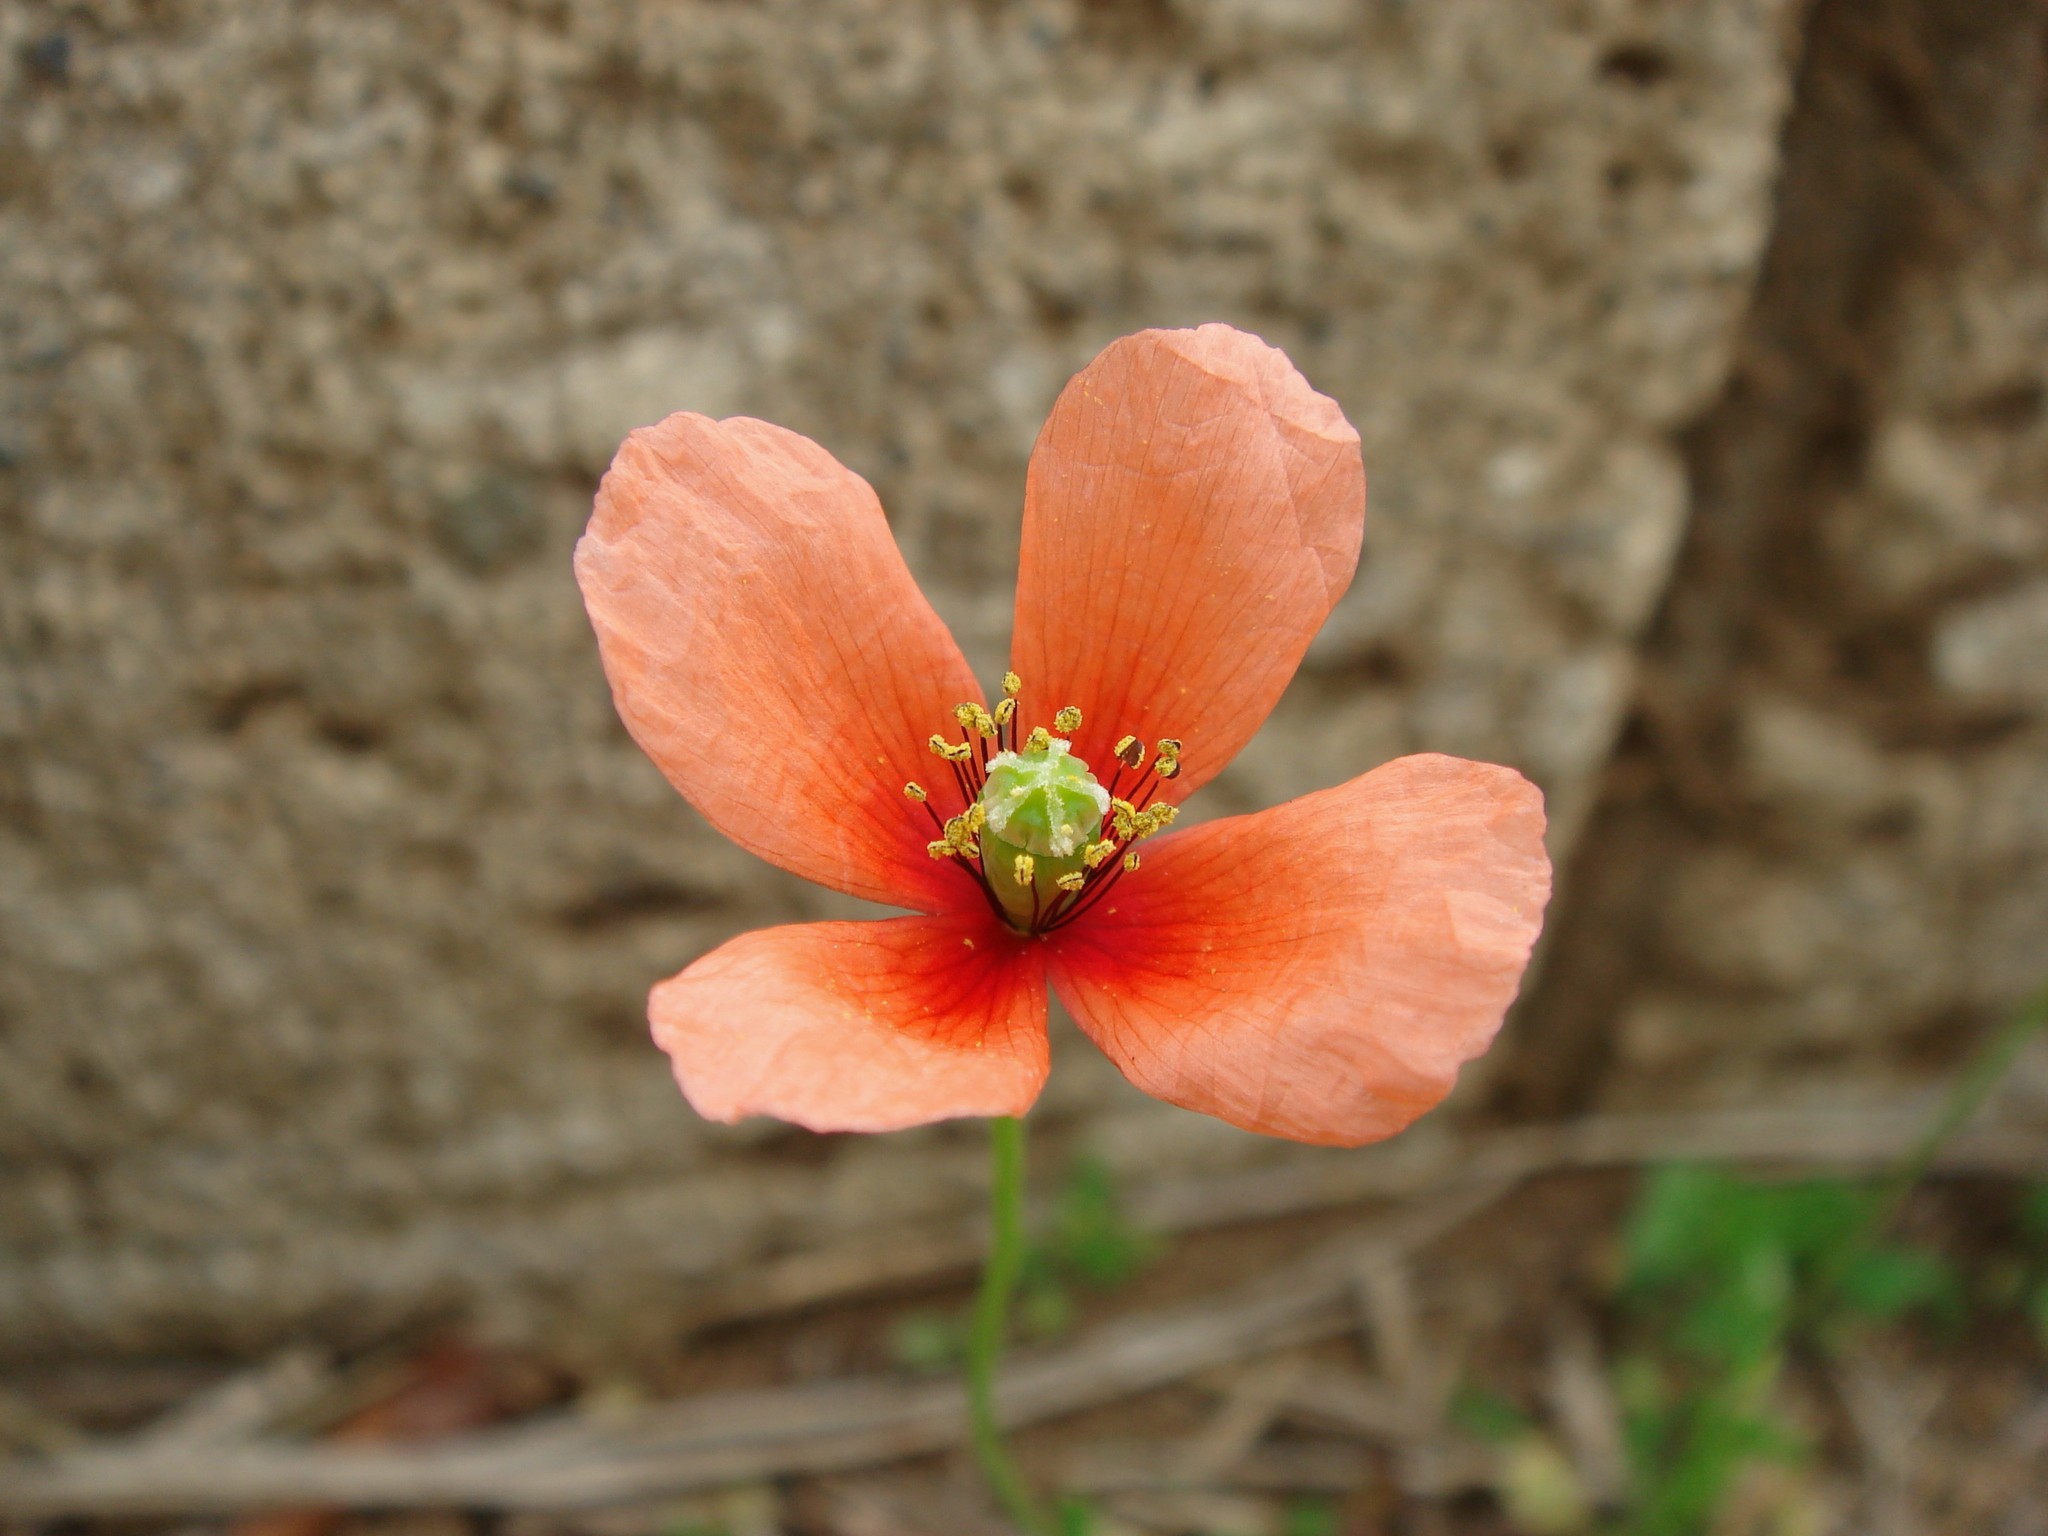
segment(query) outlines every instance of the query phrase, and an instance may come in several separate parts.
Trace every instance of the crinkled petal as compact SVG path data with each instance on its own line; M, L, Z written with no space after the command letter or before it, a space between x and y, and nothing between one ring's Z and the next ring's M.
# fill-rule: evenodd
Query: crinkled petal
M1136 1085L1153 1095L1258 1132L1314 1143L1353 1146L1395 1134L1449 1093L1460 1065L1489 1046L1524 971L1551 886L1540 791L1509 768L1425 754L1400 759L1346 784L1261 813L1201 825L1146 845L1142 865L1052 945L1052 982L1079 1023Z
M1021 1115L1034 1103L1049 1069L1043 955L983 914L786 926L747 933L720 947L652 990L649 1006L653 1032L691 1105L706 1118L727 1122L760 1113L821 1131L881 1132L961 1116Z
M1214 323L1192 331L1145 331L1112 344L1066 386L1039 438L1029 468L1011 665L1024 681L1023 720L1039 724L1068 703L1084 711L1075 754L1101 768L1119 735L1184 741L1184 772L1165 792L1176 801L1221 770L1263 723L1356 567L1365 511L1365 478L1358 437L1335 402L1313 391L1282 353L1253 336Z
M935 912L979 900L968 881L927 857L930 822L901 792L909 779L953 793L945 768L924 745L933 731L953 732L952 706L981 695L957 646L910 576L871 488L814 442L764 421L680 413L628 437L600 486L593 518L576 552L576 570L621 716L635 739L692 805L739 845L809 880L868 899Z

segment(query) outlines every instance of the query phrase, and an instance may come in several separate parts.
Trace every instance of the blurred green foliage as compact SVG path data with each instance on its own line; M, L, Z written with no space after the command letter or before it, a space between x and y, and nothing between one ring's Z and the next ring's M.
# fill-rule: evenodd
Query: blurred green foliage
M1024 1332L1035 1338L1052 1337L1072 1324L1074 1290L1112 1291L1132 1281L1159 1252L1159 1240L1129 1222L1111 1168L1099 1158L1084 1155L1071 1166L1042 1230L1031 1245L1020 1284L1019 1319Z
M1112 1169L1098 1157L1083 1155L1071 1164L1029 1247L1018 1287L1015 1316L1020 1334L1037 1341L1057 1336L1073 1325L1077 1291L1110 1292L1130 1282L1159 1254L1161 1242L1129 1221ZM900 1367L922 1373L938 1373L956 1368L965 1355L965 1317L951 1312L921 1310L898 1317L890 1332L891 1356Z
M1532 1421L1512 1399L1489 1388L1466 1382L1454 1391L1447 1410L1449 1420L1453 1427L1474 1438L1497 1445L1506 1443L1532 1428Z
M1788 1352L1798 1348L1839 1351L1869 1324L1916 1316L1953 1327L1965 1313L1965 1290L1955 1268L1933 1251L1882 1239L1890 1204L1886 1187L1831 1178L1771 1182L1704 1165L1660 1169L1648 1176L1626 1229L1621 1289L1630 1339L1615 1374L1634 1486L1624 1530L1631 1536L1696 1536L1705 1529L1743 1471L1757 1460L1797 1460L1805 1454L1803 1439L1776 1407L1777 1387Z
M2044 1349L2048 1349L2048 1179L2029 1188L2021 1206L2018 1227L2027 1255L2019 1289L2028 1320Z
M1325 1496L1302 1496L1290 1502L1284 1512L1281 1525L1282 1536L1340 1536L1340 1519L1335 1503Z

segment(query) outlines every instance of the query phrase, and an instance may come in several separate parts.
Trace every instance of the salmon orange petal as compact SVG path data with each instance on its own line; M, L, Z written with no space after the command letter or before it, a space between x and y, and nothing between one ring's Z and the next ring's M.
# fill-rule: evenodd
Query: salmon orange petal
M952 732L952 706L981 696L957 644L915 585L870 486L809 439L759 420L679 413L628 436L600 486L592 520L576 551L576 571L620 714L634 738L691 804L725 835L761 857L825 886L877 901L933 912L980 899L960 871L926 856L930 825L902 788L943 768L924 745L934 730Z
M684 1095L701 1115L724 1123L761 1113L821 1131L881 1132L962 1116L1021 1115L1034 1103L1047 1074L1046 990L1042 957L984 914L812 924L754 931L735 938L652 990L649 1007L654 1039L668 1055Z
M1367 492L1358 436L1334 401L1314 391L1282 353L1253 336L1213 323L1191 331L1146 331L1113 343L1065 387L1036 443L1028 473L1011 664L1024 683L1021 718L1035 722L1070 704L1083 711L1073 750L1089 764L1105 764L1120 735L1182 740L1184 769L1162 798L1178 800L1220 771L1263 723L1356 568Z
M1125 876L1096 910L1057 937L1049 963L1055 988L1077 1020L1137 1087L1250 1130L1317 1144L1358 1145L1393 1135L1446 1096L1462 1063L1485 1052L1515 994L1551 889L1540 791L1509 768L1428 754L1399 759L1349 783L1258 814L1204 824L1147 845L1140 869Z

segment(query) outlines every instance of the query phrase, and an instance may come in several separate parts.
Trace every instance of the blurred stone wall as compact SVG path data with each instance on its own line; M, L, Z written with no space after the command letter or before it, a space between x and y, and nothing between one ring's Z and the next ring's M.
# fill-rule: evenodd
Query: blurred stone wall
M1505 1085L1525 1109L1867 1098L1949 1069L2048 976L2048 7L2038 0L1874 0L1817 7L1786 147L1780 214L1728 390L1685 440L1696 494L1687 544L1646 650L1637 708L1589 832L1576 850L1551 968L1524 1010ZM2048 1117L2048 1057L2032 1054L2011 1086L2014 1105Z
M516 1328L566 1302L596 1331L651 1296L791 1245L956 1207L980 1173L961 1128L864 1141L695 1122L643 1034L644 988L738 929L846 909L722 845L675 798L616 725L567 566L594 481L623 431L675 408L761 414L809 433L876 484L917 573L985 676L1001 669L1025 454L1056 388L1107 339L1143 326L1227 319L1281 344L1362 429L1374 491L1362 574L1267 733L1205 797L1213 811L1259 806L1424 747L1512 761L1545 784L1561 859L1593 811L1692 504L1687 432L1716 409L1765 245L1803 17L1793 0L1036 0L1022 3L19 0L0 13L0 1353L258 1344L303 1325L356 1334L455 1304ZM1956 291L1937 271L1917 290L1866 485L1830 513L1842 572L1883 603L1942 598L1933 684L1999 719L2039 719L2040 546L2039 325L2036 212L2009 214L2019 254L1985 243ZM1837 806L1798 744L1815 740L1866 769L1857 817L2006 793L2018 839L2039 839L2037 727L2007 726L1955 781L1940 740L1900 746L1774 682L1741 715L1755 771ZM1046 1123L1150 1169L1244 1162L1279 1149L1144 1100L1074 1039L1061 1040ZM1737 849L1686 886L1711 905L1779 874ZM1631 1061L1676 1005L1654 987L1629 1008ZM1930 579L1915 552L1930 540L1958 563Z

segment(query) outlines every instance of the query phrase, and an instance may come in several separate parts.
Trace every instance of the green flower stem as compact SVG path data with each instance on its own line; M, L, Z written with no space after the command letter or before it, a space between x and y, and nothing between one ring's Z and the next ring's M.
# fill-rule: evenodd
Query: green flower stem
M990 1119L991 1175L990 1204L991 1228L990 1247L974 1311L967 1353L967 1380L974 1454L992 1491L1007 1514L1028 1533L1044 1533L1052 1529L1011 1458L998 1422L995 1400L995 1372L1004 1342L1010 1302L1023 1264L1024 1127L1020 1118L999 1117Z

